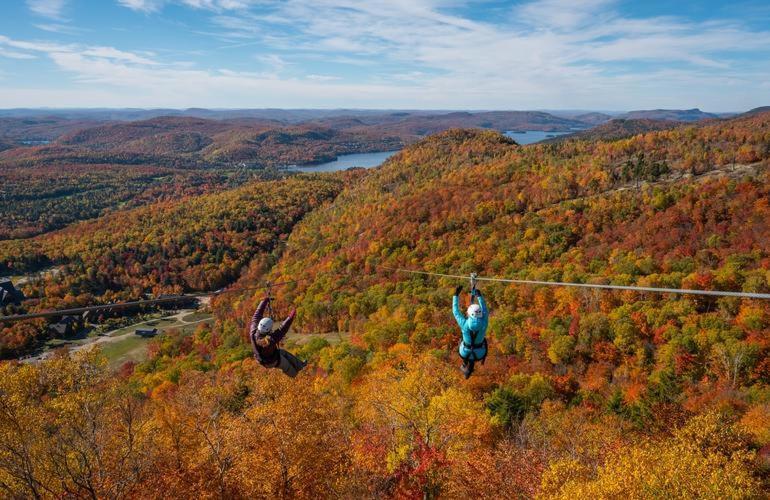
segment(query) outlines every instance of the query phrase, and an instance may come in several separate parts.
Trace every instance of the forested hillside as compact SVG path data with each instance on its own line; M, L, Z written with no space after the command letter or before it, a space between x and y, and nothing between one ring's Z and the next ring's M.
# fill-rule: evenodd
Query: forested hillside
M350 347L326 347L319 352L319 362L342 380L359 380L367 388L387 377L393 384L414 384L409 371L398 373L405 359L438 357L451 366L457 365L457 330L450 313L451 291L457 280L404 276L378 266L438 272L567 281L766 292L770 289L770 174L770 114L717 125L648 133L627 140L519 147L494 133L455 131L435 136L403 152L336 200L334 205L311 214L292 234L286 251L269 278L306 280L276 292L281 302L299 307L298 331L348 331L355 339ZM724 460L689 455L688 445L659 441L696 414L726 411L725 431L732 420L755 437L743 440L745 454L767 445L770 307L762 302L583 291L484 284L492 309L492 357L466 388L475 396L454 395L455 386L434 389L436 398L483 400L490 423L527 432L524 442L498 442L493 467L503 467L504 457L538 456L526 467L510 458L509 475L530 474L511 494L529 494L538 488L552 496L603 496L619 491L618 478L636 461L645 462L651 471L630 487L643 489L673 473L680 452L698 478L727 473L697 460ZM417 488L417 484L399 473L420 474L427 483L446 473L445 492L452 491L452 474L464 469L465 455L453 455L453 445L423 435L388 437L385 431L373 462L390 464L377 473ZM571 445L587 451L562 462L549 455L560 437L529 426L561 426L574 419L584 423ZM220 299L219 312L241 326L253 303ZM735 483L721 494L752 491L741 480L755 465L728 461ZM589 427L627 429L628 435L594 435ZM655 455L670 456L671 461L653 466ZM649 445L631 446L645 435L653 439ZM388 425L387 410L377 425ZM257 275L243 277L243 283L253 282ZM363 387L353 398L366 398ZM397 371L384 376L384 366ZM405 446L410 453L393 455Z
M572 140L576 139L588 141L595 140L606 141L626 138L652 131L672 129L683 124L680 122L665 120L639 119L612 119L589 129L548 139L547 142L560 142L566 140Z
M57 118L24 119L12 118L0 119L0 136L51 138L51 143L20 147L18 141L4 146L0 139L0 211L4 215L0 221L0 240L28 237L58 229L81 220L98 217L113 211L186 196L199 195L234 188L254 179L271 179L283 176L274 167L330 161L343 154L400 149L405 142L399 137L385 134L379 130L341 131L315 125L289 125L271 120L237 119L223 121L176 117L160 117L143 121L98 124ZM13 134L4 128L20 122L30 123L27 128L17 126Z
M51 308L55 309L140 298L147 294L159 295L192 291L213 291L237 279L242 268L258 257L265 260L289 234L294 224L309 211L334 198L355 173L320 177L308 175L272 182L254 182L226 192L158 203L85 222L32 239L0 242L0 272L17 274L54 265L59 271L26 285L24 309L30 311ZM26 323L3 328L0 338L0 355L14 355L46 334Z
M693 273L715 272L743 253L747 254L741 268L762 267L767 250L765 162L770 156L770 114L702 128L685 128L645 134L614 142L575 142L517 147L504 137L490 132L455 131L430 138L394 157L386 166L367 177L361 187L344 193L331 208L314 214L291 236L296 239L277 269L284 276L300 276L318 266L316 272L341 271L328 285L332 287L347 281L360 287L359 278L347 276L365 270L363 279L380 279L369 275L373 264L444 271L480 271L495 275L559 278L584 281L595 277L630 283L645 279L678 286ZM348 318L347 304L336 300L336 307L323 313L306 315L307 321L328 320L338 312ZM733 161L754 167L734 171ZM637 260L650 262L640 270ZM730 287L742 287L743 279Z
M686 110L668 109L642 110L631 111L621 116L621 118L632 119L673 120L671 121L692 122L718 118L718 115L701 111L700 109L695 108Z
M97 217L119 209L128 209L156 202L232 189L254 179L269 179L279 176L274 172L257 171L240 168L226 169L179 169L154 165L138 166L58 163L53 165L29 166L0 166L0 210L3 214L0 224L0 240L25 238L62 228L74 222Z
M295 380L259 367L252 358L244 328L262 292L224 295L212 301L217 323L190 334L168 334L153 341L147 362L125 364L114 378L93 353L36 365L0 364L0 391L10 402L0 414L0 484L10 496L155 496L407 498L643 498L762 498L770 486L770 303L746 299L659 295L481 283L491 309L489 358L467 382L459 375L458 328L451 315L451 294L458 280L394 273L391 268L514 278L765 292L770 290L770 112L717 123L655 131L613 141L577 140L523 147L492 131L452 130L417 142L375 170L254 184L233 191L128 211L25 242L0 244L7 268L19 268L32 255L67 263L66 272L32 291L52 306L103 297L219 286L243 271L237 286L252 286L265 280L297 282L275 289L277 314L298 307L294 331L300 334L341 332L346 340L294 337L286 347L311 363Z
M607 115L589 114L584 119L558 117L548 113L527 111L483 112L364 112L308 113L233 112L229 118L219 120L194 117L195 109L192 116L161 116L139 121L105 122L111 114L83 114L0 118L0 209L6 216L0 220L0 239L25 238L60 228L77 221L100 216L116 209L129 208L160 200L205 193L236 187L255 177L275 177L264 169L294 164L310 164L333 160L343 154L396 150L425 136L455 127L493 129L500 131L518 130L571 131L602 122ZM577 138L588 140L621 138L647 131L675 127L675 122L648 120L614 120L609 123L578 133Z

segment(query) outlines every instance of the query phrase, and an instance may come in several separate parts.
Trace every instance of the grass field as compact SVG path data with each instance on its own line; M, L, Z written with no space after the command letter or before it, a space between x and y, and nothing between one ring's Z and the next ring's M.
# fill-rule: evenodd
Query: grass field
M110 337L119 337L130 333L133 334L138 328L158 328L160 331L182 325L176 318L158 318L143 322L138 323L121 328L110 333Z
M294 346L301 346L307 343L312 339L321 337L327 340L331 344L337 344L343 341L350 341L350 332L344 332L318 333L317 334L295 333L290 332L285 339L287 347Z
M163 318L158 318L140 322L110 332L109 339L98 344L102 352L107 359L111 367L116 368L128 361L140 362L146 359L148 344L153 339L136 336L134 332L139 328L157 328L160 336L169 330L176 329L180 330L185 334L191 334L201 325L214 320L211 314L197 311L180 314ZM336 344L350 339L350 334L346 332L335 332L318 334L290 332L286 339L285 346L289 349L301 346L315 338L324 338L331 344ZM77 345L84 341L75 341L55 340L51 344L63 344Z
M182 321L190 323L191 322L195 322L200 321L212 318L211 314L202 312L195 312L188 315L182 317Z
M138 362L144 360L147 354L147 347L149 340L135 335L129 335L126 339L116 342L105 344L101 347L102 354L106 357L111 367L117 367L128 361L134 361Z
M168 330L177 329L186 334L192 333L202 324L214 319L211 314L200 312L193 312L188 314L179 316L154 319L134 324L114 331L110 333L111 340L100 345L103 355L108 359L109 365L116 368L127 361L141 361L145 359L147 354L147 346L151 339L137 336L133 333L139 328L155 328L159 330L159 335L163 335Z

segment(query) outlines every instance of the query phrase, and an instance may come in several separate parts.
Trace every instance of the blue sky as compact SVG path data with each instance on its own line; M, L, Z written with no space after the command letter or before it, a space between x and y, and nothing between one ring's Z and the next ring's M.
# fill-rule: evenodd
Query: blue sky
M698 107L711 111L739 111L770 103L770 4L766 0L704 1L533 0L529 1L466 0L399 0L381 1L319 0L5 0L0 19L0 107L212 107L492 109L590 109L613 110Z

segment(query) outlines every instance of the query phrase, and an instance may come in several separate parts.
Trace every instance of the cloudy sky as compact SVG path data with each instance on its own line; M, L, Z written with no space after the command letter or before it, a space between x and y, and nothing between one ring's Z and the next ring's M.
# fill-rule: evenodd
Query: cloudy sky
M739 111L770 103L770 3L766 0L708 1L529 0L525 1L461 0L4 0L0 20L0 107L212 107L492 109L588 109L613 110L698 107L708 111Z

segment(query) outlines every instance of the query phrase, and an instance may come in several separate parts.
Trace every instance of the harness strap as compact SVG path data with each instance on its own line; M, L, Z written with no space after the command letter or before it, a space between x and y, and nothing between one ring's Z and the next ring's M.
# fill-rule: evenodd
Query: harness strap
M471 331L471 344L466 343L463 339L462 344L463 346L470 351L469 359L473 361L482 361L482 363L486 359L488 352L488 345L486 337L482 342L478 343L477 344L476 340L478 332ZM484 347L484 355L480 358L476 357L475 349L479 349Z
M472 330L470 331L471 337L471 345L467 344L463 339L462 343L466 348L466 349L470 350L470 354L469 358L473 361L477 360L475 352L475 349L483 347L487 343L485 338L483 342L479 343L476 342L476 339L479 333Z

